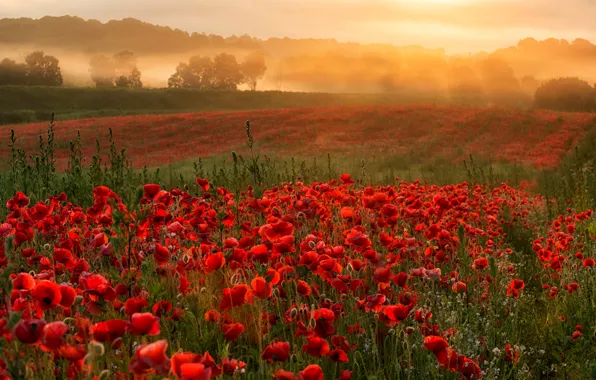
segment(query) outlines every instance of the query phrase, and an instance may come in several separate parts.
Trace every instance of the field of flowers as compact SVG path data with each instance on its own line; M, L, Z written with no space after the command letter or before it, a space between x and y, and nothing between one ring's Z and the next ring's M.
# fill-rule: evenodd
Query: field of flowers
M170 115L137 116L61 121L55 127L58 167L64 167L69 155L69 142L74 140L80 131L84 157L91 157L96 151L96 139L104 153L108 147L108 129L112 128L115 144L126 149L136 167L155 167L191 158L216 156L235 151L242 153L245 143L243 129L245 120L251 120L259 151L267 154L304 157L315 154L326 155L375 158L400 157L414 163L427 164L438 160L461 163L470 153L481 159L490 159L494 162L505 161L540 168L556 166L569 150L595 125L594 116L587 114L567 114L548 111L524 111L491 109L425 106L391 107L328 107L230 112L210 112ZM6 126L0 129L0 141L8 141L11 128L16 131L18 138L17 147L29 151L38 146L40 134L44 134L48 126L44 124ZM0 148L0 156L7 157L9 149L3 144Z
M372 187L356 183L346 174L341 179L307 184L301 182L278 184L257 195L251 187L235 193L199 177L194 188L165 190L156 184L144 184L135 201L126 203L108 187L96 186L90 208L72 204L63 192L37 204L20 191L6 203L8 214L0 224L0 379L207 379L211 378L309 380L332 379L596 379L596 301L595 250L596 224L591 210L567 210L561 215L546 216L547 199L504 185L494 188L466 183L441 187L414 182ZM236 114L253 120L287 135L287 144L296 137L327 148L357 142L359 129L371 119L371 145L390 138L422 142L431 135L402 125L401 134L384 128L391 115L407 112L401 109L367 110L326 110ZM225 114L149 117L146 128L132 128L140 119L93 120L81 131L88 140L115 121L115 135L123 141L144 135L147 141L135 145L161 144L162 150L149 160L164 159L190 139L187 151L224 149L212 135L192 137L191 130L206 131L216 125L224 135L236 127ZM565 138L579 135L588 116L570 115L564 122L551 121L549 113L520 114L554 123L561 128L546 134L542 124L526 128L526 134L542 140L521 148L515 140L506 146L536 164L551 164L539 155ZM461 128L460 139L489 118L498 126L495 115L481 111L419 108L403 119L442 117L455 119L444 130ZM502 143L515 132L512 126L486 132ZM329 119L347 124L345 139L318 140L340 131ZM315 133L316 116L329 126L328 134ZM481 136L468 145L490 146ZM56 128L70 129L66 122Z

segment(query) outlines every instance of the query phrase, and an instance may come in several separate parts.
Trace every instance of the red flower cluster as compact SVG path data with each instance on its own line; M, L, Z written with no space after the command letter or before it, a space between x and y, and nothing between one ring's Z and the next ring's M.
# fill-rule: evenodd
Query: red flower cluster
M322 379L331 367L339 379L362 378L362 357L377 358L423 345L427 350L408 350L408 359L396 358L378 371L413 371L414 377L430 374L434 369L415 366L432 352L440 367L469 379L481 379L483 360L499 351L498 361L510 364L521 360L517 342L499 333L487 343L483 330L478 331L479 348L462 347L454 337L462 332L444 312L453 302L480 315L498 303L494 329L510 314L510 304L527 302L524 291L547 302L562 297L578 297L589 289L589 275L593 271L594 259L586 247L591 211L558 216L544 231L532 224L531 211L544 209L544 200L505 185L492 189L465 183L441 187L402 182L394 186L358 187L347 174L341 180L307 185L299 182L268 189L257 199L251 189L237 195L199 178L195 195L179 189L164 190L157 184L145 184L139 204L130 208L106 186L94 189L94 205L85 209L69 202L64 194L32 206L25 194L17 193L7 204L9 212L0 225L0 269L9 274L9 284L0 286L0 377L53 372L63 378L99 377L103 370L112 371L114 378L125 378L126 371L141 379L157 376L174 376L180 379L209 379L224 375L237 376L246 371L267 371L277 379ZM518 252L509 243L507 232L514 227L534 231L532 253L523 259L536 261L537 274L519 270ZM566 332L573 341L582 342L586 322L573 315L575 330ZM35 354L51 359L48 369L29 359ZM214 359L206 349L224 356ZM211 346L197 348L198 340ZM261 358L261 368L251 368Z

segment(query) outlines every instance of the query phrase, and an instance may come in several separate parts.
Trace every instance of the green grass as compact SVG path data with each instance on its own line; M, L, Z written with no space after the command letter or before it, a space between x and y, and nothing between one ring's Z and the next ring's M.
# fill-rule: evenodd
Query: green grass
M237 91L205 91L189 89L117 89L38 87L14 86L0 86L0 125L39 122L45 122L50 120L52 112L56 113L56 119L61 120L109 116L156 114L201 111L269 109L284 108L330 106L378 105L431 104L448 104L447 98L434 95L400 93L386 94L350 94L308 93L269 91L261 92Z

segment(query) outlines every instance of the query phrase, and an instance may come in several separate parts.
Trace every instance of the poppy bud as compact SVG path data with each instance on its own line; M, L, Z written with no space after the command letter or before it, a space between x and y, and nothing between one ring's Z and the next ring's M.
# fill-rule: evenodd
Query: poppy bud
M91 341L88 345L89 354L87 355L93 355L91 356L96 357L103 356L105 352L105 348L103 344L99 342L95 341Z
M88 364L86 365L91 365L93 361L94 357L92 353L88 353L83 359L83 363Z
M112 342L111 348L115 350L119 348L123 343L123 339L120 337L116 339Z

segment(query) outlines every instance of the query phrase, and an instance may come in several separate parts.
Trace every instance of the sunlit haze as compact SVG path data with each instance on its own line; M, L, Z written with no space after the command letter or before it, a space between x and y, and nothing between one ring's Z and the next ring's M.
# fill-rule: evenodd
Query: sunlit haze
M559 0L343 0L235 0L126 0L0 0L0 17L27 17L38 18L48 15L57 16L66 14L105 21L130 17L153 23L179 28L191 32L207 32L226 36L248 34L256 37L333 38L343 41L391 43L399 45L419 44L431 48L443 48L452 53L488 50L515 44L520 38L530 36L539 39L551 37L573 40L578 37L595 40L596 32L593 27L593 16L596 12L596 2L589 0L568 0L562 6Z

